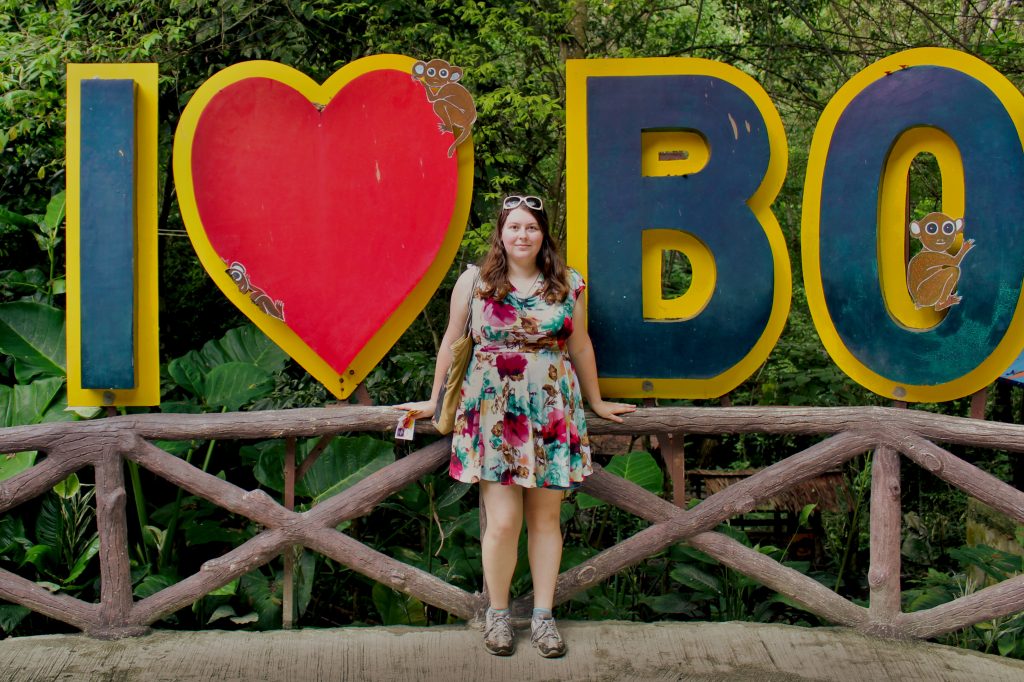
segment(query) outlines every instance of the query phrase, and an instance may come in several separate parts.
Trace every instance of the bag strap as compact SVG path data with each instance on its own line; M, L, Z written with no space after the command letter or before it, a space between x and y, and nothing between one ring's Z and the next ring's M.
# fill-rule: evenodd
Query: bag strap
M475 274L472 287L468 301L468 313L466 326L464 336L470 337L472 333L472 304L477 290L480 277L479 267L475 268Z

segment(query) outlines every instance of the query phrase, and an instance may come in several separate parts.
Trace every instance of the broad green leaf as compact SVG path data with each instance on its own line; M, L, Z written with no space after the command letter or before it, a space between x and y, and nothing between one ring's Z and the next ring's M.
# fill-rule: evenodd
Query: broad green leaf
M25 539L25 530L23 522L18 516L7 515L0 519L0 557L16 549Z
M279 579L272 581L264 575L258 569L245 575L240 579L239 588L241 595L245 597L258 615L258 629L270 629L279 627L281 623L282 605L281 583Z
M35 538L37 543L50 546L56 553L61 545L61 537L63 532L64 522L59 498L53 495L47 495L43 497L36 519Z
M30 228L36 228L36 223L27 217L9 210L0 206L0 225L9 225L17 227Z
M306 474L302 482L306 494L314 498L315 502L320 502L346 489L395 461L393 445L386 441L368 436L335 438Z
M85 570L90 560L99 552L99 537L95 536L89 543L71 568L69 575L64 581L66 585L71 583Z
M462 482L453 480L445 492L436 500L435 505L438 510L442 509L456 502L460 499L472 488L472 484ZM570 505L562 505L565 507Z
M34 450L10 454L0 454L0 481L10 478L34 465L38 453Z
M372 590L372 598L384 625L426 625L424 604L414 597L397 592L380 583L376 583Z
M194 395L201 397L204 393L204 380L205 370L200 363L199 356L196 351L191 351L181 357L171 360L167 367L168 373L177 384Z
M303 478L296 482L296 494L302 497L313 497L316 503L353 485L367 476L395 461L393 445L386 441L368 436L350 437L338 436L329 444ZM274 491L284 492L284 481L283 470L285 450L285 441L273 440L242 447L242 459L256 460L254 475L261 484ZM297 444L297 462L301 462L319 439L305 439Z
M91 419L99 415L103 411L103 407L95 406L77 407L71 406L64 408L64 410L72 413L82 419L86 420Z
M256 623L260 620L260 616L255 612L251 612L245 615L228 618L230 621L236 624L241 625Z
M664 614L694 614L696 610L695 604L685 599L679 593L670 593L655 596L647 596L640 598L640 602L645 604L652 609L655 613Z
M273 373L282 370L289 356L266 336L263 332L253 325L248 325L230 330L218 341L212 343L217 343L226 361L248 362L256 365L267 372ZM205 356L209 342L200 353ZM213 353L211 348L211 358Z
M236 594L237 592L239 580L235 579L228 583L208 593L208 596L231 596Z
M80 490L80 482L76 474L72 473L65 479L53 486L53 490L60 498L67 499L73 497Z
M201 521L193 521L183 527L186 541L189 546L194 546L213 543L222 543L230 545L237 545L247 539L239 529L224 526L223 521L217 520L205 520Z
M605 467L605 471L612 473L641 486L652 493L660 495L664 490L664 474L651 454L643 451L637 451L625 455L613 457L609 464ZM607 504L594 497L581 492L576 498L578 507L582 510Z
M273 376L268 372L253 364L241 362L229 362L213 368L205 378L205 386L206 390L205 401L210 406L223 407L230 411L236 411L243 405L272 391L274 384Z
M66 203L65 192L61 192L53 196L48 203L43 221L43 225L52 233L57 229L64 220Z
M1000 656L1009 656L1018 647L1019 641L1016 635L1018 633L1006 633L997 639L997 645Z
M34 424L44 421L57 421L53 419L47 419L49 410L60 396L65 380L61 377L50 377L43 379L39 379L28 384L17 384L13 386L0 386L0 426L10 426Z
M20 565L31 564L40 570L47 556L51 556L56 550L49 545L36 544L27 550L24 557Z
M26 383L35 376L65 376L65 323L63 310L27 300L0 304L0 351L15 358L15 373L19 383Z
M813 503L805 504L800 513L798 521L798 528L803 528L808 526L809 519L817 507L817 504Z
M231 617L235 617L236 615L234 608L229 605L221 605L214 610L207 622L209 624L223 618Z
M10 635L20 622L31 613L30 609L16 604L4 604L0 606L0 630Z
M598 553L597 549L584 545L578 545L574 544L565 546L562 553L560 570L565 571L580 564Z
M304 614L311 600L316 571L317 553L299 548L295 550L298 554L298 559L295 563L296 572L295 577L295 589L296 605L299 617Z
M284 441L278 440L272 440L244 446L239 450L243 461L255 459L256 463L252 470L258 482L268 488L280 493L284 490L283 464L284 460ZM296 483L297 492L302 486L302 480Z
M710 592L716 594L720 594L722 590L720 580L716 577L692 564L678 564L670 573L671 578L694 591L701 592Z
M178 582L173 576L164 574L155 574L146 577L134 588L133 595L139 599L143 599L152 595Z

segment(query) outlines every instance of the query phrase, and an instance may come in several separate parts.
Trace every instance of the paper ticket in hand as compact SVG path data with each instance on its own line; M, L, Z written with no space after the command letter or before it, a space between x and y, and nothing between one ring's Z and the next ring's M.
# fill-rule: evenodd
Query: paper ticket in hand
M395 438L403 440L413 440L415 427L415 419L412 412L406 412L399 420L395 432Z

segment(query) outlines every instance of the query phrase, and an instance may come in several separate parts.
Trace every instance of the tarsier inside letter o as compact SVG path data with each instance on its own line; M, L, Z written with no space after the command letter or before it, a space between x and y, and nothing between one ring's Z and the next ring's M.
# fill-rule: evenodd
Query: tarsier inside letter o
M965 240L955 256L947 252L953 245L959 232L963 230L964 222L962 218L953 219L940 212L932 212L919 221L912 221L909 227L911 235L922 242L922 250L909 261L907 273L908 288L917 308L931 307L938 311L960 303L962 297L954 293L961 274L960 261L974 245L974 239Z

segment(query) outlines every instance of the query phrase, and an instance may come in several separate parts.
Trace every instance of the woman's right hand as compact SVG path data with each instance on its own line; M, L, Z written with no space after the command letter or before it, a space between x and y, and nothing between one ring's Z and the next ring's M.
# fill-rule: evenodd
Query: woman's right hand
M393 407L412 413L414 419L419 419L433 416L435 412L436 402L428 400L426 401L412 402L396 405Z

